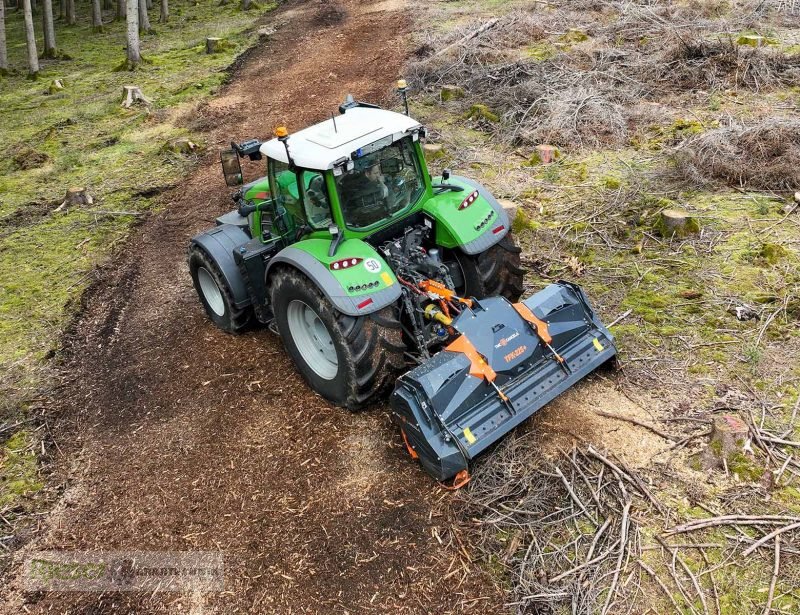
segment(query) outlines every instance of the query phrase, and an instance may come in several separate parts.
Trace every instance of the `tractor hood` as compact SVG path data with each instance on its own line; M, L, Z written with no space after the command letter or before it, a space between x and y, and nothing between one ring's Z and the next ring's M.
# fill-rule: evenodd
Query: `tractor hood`
M484 251L499 241L508 233L510 225L508 216L502 207L486 188L473 180L459 176L451 176L447 182L442 182L441 178L434 178L433 184L444 183L460 186L464 189L459 192L449 190L436 195L425 202L423 210L436 220L436 243L448 248L460 247L466 254L476 254Z

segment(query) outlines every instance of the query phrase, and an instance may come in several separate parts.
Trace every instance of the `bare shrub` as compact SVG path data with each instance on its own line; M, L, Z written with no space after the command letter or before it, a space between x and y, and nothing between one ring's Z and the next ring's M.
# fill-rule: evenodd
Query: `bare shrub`
M749 128L738 126L716 129L689 139L676 149L673 155L677 170L690 181L706 183L710 180L721 180L731 185L770 190L798 189L800 183L800 119L775 119L765 120Z

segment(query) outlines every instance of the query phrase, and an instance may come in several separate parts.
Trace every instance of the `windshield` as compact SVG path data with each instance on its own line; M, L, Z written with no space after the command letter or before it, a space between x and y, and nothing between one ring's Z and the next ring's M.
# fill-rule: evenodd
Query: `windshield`
M364 229L389 218L416 202L424 189L424 184L421 171L414 153L413 143L410 137L406 137L388 146L356 159L353 169L336 178L337 189L345 223L349 228Z

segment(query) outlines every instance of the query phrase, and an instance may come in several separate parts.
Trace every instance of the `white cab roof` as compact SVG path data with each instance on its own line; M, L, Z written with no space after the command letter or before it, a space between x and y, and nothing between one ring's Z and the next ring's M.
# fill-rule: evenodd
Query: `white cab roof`
M354 107L335 117L335 128L334 120L330 119L289 135L288 142L289 150L296 165L301 168L320 170L331 169L336 161L350 157L351 153L366 145L391 136L393 141L401 137L410 130L421 126L418 122L402 114L380 109L361 107ZM282 162L288 163L285 146L276 138L261 144L260 150L262 154Z

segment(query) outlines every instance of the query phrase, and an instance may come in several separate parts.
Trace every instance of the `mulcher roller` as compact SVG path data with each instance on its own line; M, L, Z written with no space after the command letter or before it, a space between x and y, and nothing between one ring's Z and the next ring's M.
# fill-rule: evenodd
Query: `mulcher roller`
M399 379L391 398L393 414L400 425L410 451L434 478L444 481L467 469L471 460L560 394L616 355L613 336L595 315L583 290L575 284L558 281L520 303L514 304L501 297L485 298L465 308L451 323L459 335L449 346Z

